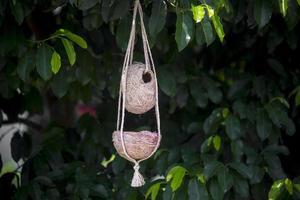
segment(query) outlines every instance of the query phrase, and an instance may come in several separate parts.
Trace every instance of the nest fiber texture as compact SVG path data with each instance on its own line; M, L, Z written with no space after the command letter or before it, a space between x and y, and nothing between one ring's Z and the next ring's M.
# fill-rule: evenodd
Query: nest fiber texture
M130 157L136 160L140 160L146 158L151 155L151 154L155 149L156 146L159 141L158 133L154 132L147 131L133 132L125 131L127 132L123 132L124 138L124 143L126 147L127 152ZM120 155L126 159L129 160L124 153L122 146L121 137L120 131L114 131L113 134L113 143L116 149L119 154Z
M147 71L149 80L147 82L143 80L143 75L145 72L146 67L144 64L140 63L136 63L129 66L128 67L127 77L126 84L126 97L125 106L126 110L132 113L137 114L142 114L148 111L152 108L153 108L156 102L155 101L155 93L156 89L155 78L151 70Z

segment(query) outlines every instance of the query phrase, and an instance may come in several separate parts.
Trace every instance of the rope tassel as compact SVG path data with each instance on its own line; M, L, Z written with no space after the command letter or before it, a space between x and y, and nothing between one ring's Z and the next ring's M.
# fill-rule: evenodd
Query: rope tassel
M144 179L142 175L139 171L140 165L139 167L139 163L135 163L134 169L134 173L131 184L132 187L139 187L145 184L145 183Z

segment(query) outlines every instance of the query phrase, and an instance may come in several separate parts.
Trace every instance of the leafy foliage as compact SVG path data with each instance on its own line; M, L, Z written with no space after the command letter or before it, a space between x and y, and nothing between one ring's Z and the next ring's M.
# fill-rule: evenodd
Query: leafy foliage
M114 130L121 67L131 25L131 0L70 0L65 2L55 1L16 1L2 0L0 4L0 122L4 125L16 122L25 124L30 128L24 133L15 133L11 142L13 160L25 162L16 169L6 170L1 158L0 167L4 173L0 178L0 188L8 192L8 198L23 199L191 199L211 200L228 199L299 199L300 189L298 178L299 170L293 173L283 161L291 151L285 146L286 138L296 138L299 125L300 83L298 64L300 2L295 0L266 1L262 0L249 1L217 0L196 1L190 0L143 1L144 16L158 75L162 133L163 137L160 149L152 158L142 163L141 171L148 178L146 186L136 189L130 188L129 183L133 173L131 165L117 154L111 143L111 134ZM137 117L129 116L127 128L131 130L153 129L153 118L148 115ZM141 41L138 37L134 60L143 62ZM18 118L26 110L30 116L25 119ZM81 105L87 105L87 111L79 113ZM33 121L37 116L41 120Z

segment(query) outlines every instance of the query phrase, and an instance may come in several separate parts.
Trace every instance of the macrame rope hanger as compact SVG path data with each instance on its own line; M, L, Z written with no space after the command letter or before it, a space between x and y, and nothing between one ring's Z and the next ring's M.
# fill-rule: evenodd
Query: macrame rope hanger
M159 146L161 138L160 127L160 120L158 100L158 89L156 73L152 56L143 20L143 13L141 5L139 0L135 0L133 15L132 25L129 39L127 47L123 64L122 71L119 93L118 110L117 126L117 130L120 131L122 148L126 157L134 164L134 173L131 184L132 187L138 187L143 186L145 182L143 177L139 171L139 163L147 159L153 155L156 151ZM126 80L127 76L128 66L132 65L135 39L136 29L136 17L138 11L140 20L141 32L143 44L143 48L145 60L145 74L149 71L153 70L153 77L155 81L155 113L156 117L157 127L158 140L154 149L151 154L144 158L137 161L128 154L124 140L124 135L123 131L124 127L125 109L126 93Z

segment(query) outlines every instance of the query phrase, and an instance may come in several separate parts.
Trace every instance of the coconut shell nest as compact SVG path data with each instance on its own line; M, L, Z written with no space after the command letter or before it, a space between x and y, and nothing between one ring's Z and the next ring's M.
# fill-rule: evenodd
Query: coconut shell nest
M132 158L136 160L140 160L149 157L155 149L159 139L158 133L154 132L146 131L134 132L130 131L126 131L122 133L124 137L124 142L127 152L127 154ZM122 147L121 136L120 131L114 131L113 134L113 143L119 155L120 155L126 159L129 160L131 159L127 158L124 152Z
M155 106L156 100L155 102L156 90L156 81L152 71L150 70L146 71L146 66L142 63L134 63L128 67L126 82L125 106L126 110L132 113L137 114L142 114L148 111Z

